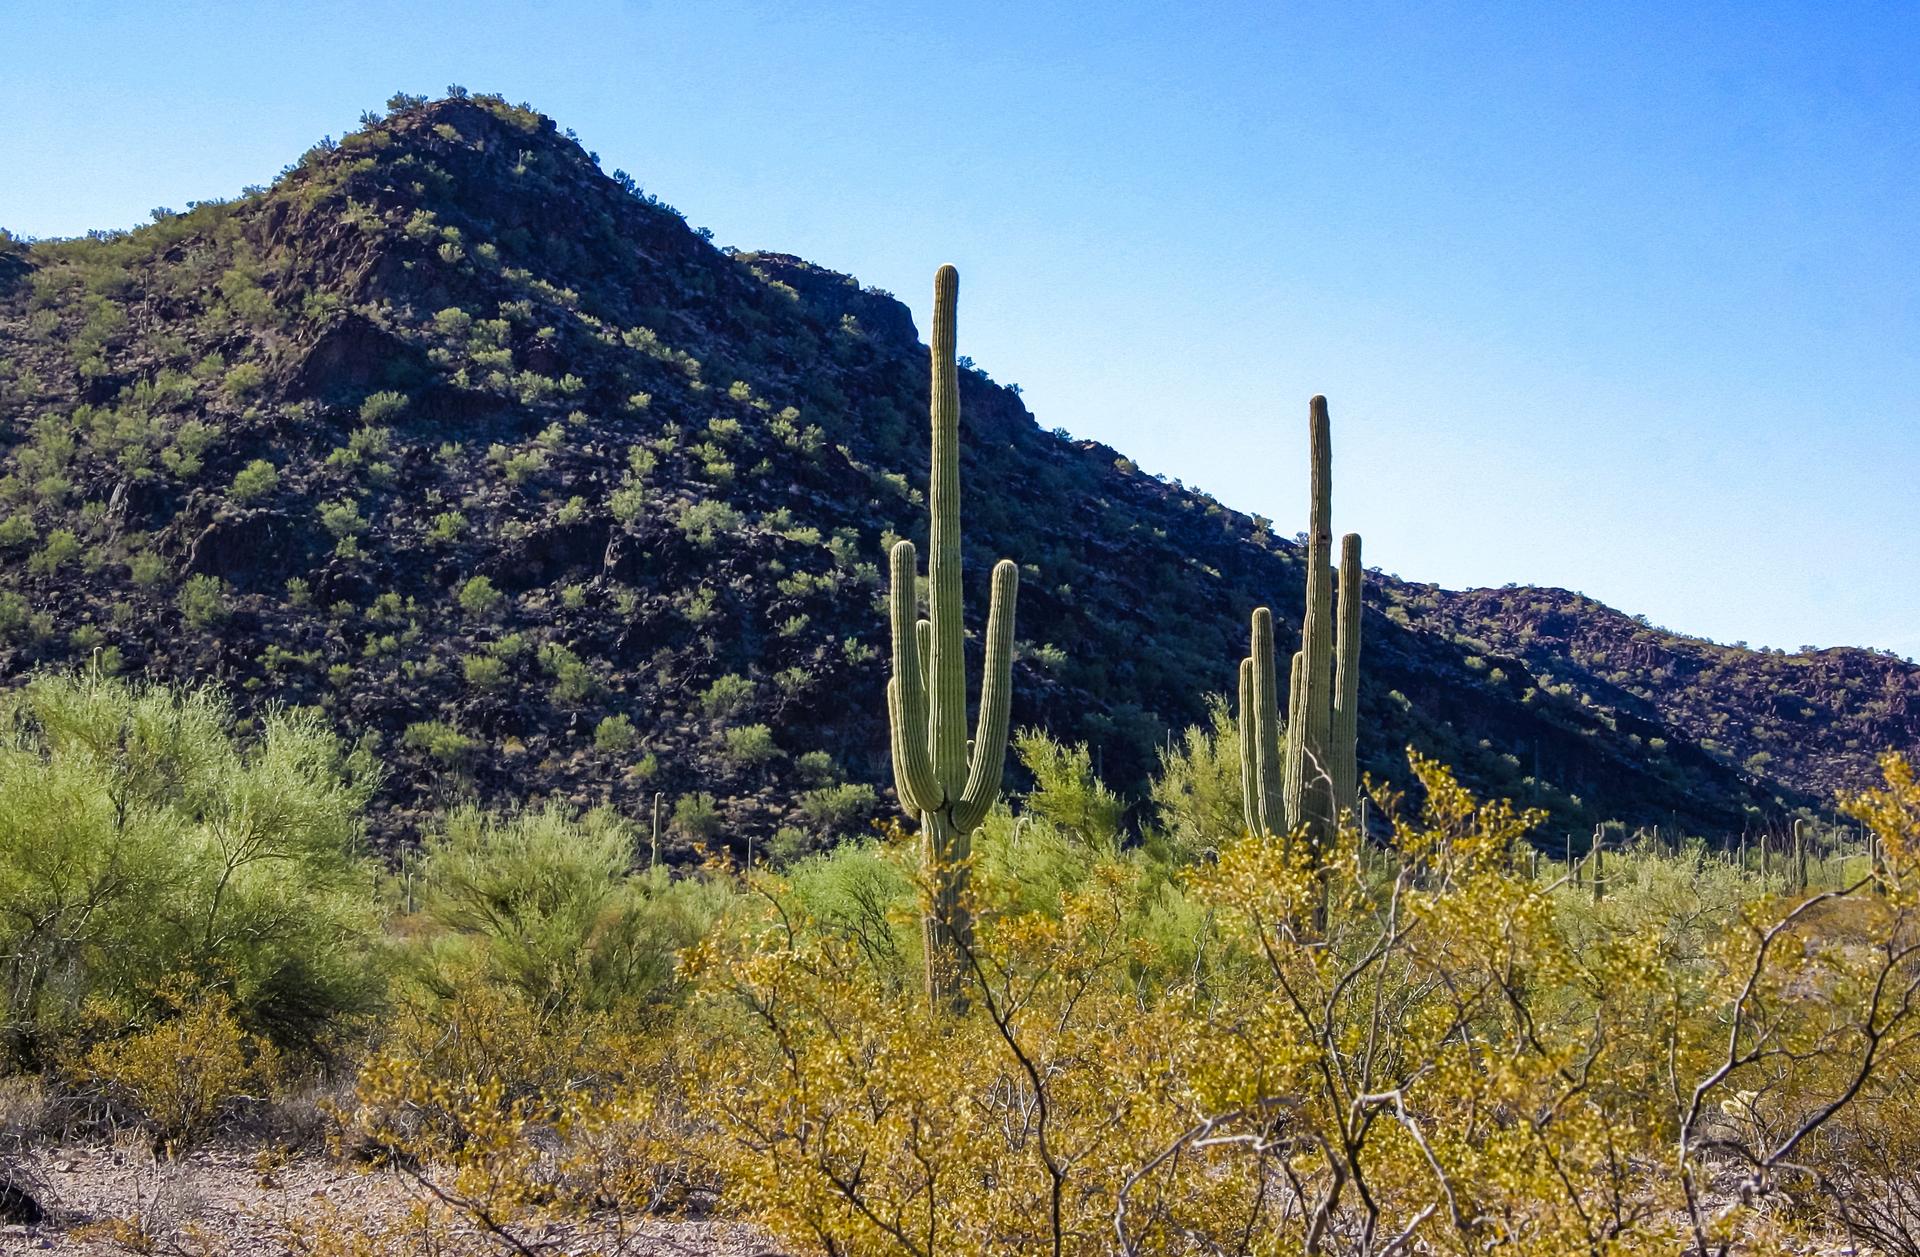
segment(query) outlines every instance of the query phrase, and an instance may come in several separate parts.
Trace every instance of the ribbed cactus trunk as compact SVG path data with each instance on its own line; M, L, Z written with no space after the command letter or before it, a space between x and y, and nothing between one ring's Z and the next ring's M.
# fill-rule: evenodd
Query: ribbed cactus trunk
M1357 718L1362 599L1361 537L1351 533L1343 536L1338 589L1337 636L1331 738L1332 779L1334 815L1349 811L1358 816Z
M1315 396L1310 403L1310 506L1306 608L1301 647L1304 693L1298 703L1301 726L1297 768L1289 767L1287 813L1296 825L1305 825L1308 841L1321 853L1331 849L1334 818L1334 794L1331 758L1335 627L1333 613L1330 426L1325 397Z
M1248 830L1264 835L1289 834L1304 827L1306 837L1321 858L1331 853L1341 812L1358 812L1357 723L1363 575L1360 537L1351 534L1342 539L1338 606L1336 612L1332 564L1330 423L1325 399L1316 395L1310 403L1310 513L1308 535L1306 606L1300 649L1291 658L1284 743L1280 732L1271 612L1263 606L1253 612L1249 654L1240 669L1243 800Z
M971 944L971 922L965 896L970 838L998 795L1005 759L1010 704L1013 625L1019 575L1014 564L1003 559L993 569L981 694L974 740L968 744L961 570L956 335L957 271L944 265L936 275L932 343L929 615L917 620L916 553L911 541L897 542L890 554L893 671L888 696L896 786L904 809L919 818L932 891L924 924L927 996L937 1006L963 1006L963 953Z
M1808 849L1808 823L1805 818L1796 818L1793 828L1793 875L1796 889L1803 891L1808 888L1809 880Z

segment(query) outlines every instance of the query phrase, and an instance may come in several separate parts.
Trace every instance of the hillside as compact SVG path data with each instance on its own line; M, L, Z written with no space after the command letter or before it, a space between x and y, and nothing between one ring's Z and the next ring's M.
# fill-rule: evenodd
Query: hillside
M1415 623L1485 643L1485 652L1520 657L1542 682L1609 710L1628 711L1681 733L1726 762L1740 765L1758 778L1779 781L1822 798L1867 784L1862 759L1884 749L1920 749L1920 670L1888 653L1848 647L1788 652L1746 649L1670 632L1565 589L1515 588L1453 592L1433 590L1406 599Z
M888 803L881 556L895 533L923 540L928 358L905 306L844 276L787 255L725 252L530 109L482 98L412 101L307 154L268 187L88 240L0 243L0 675L91 655L110 667L222 682L248 703L317 704L353 735L376 738L389 765L377 830L403 841L426 811L459 794L499 802L550 795L645 814L662 798L678 840L806 842L862 827ZM1875 750L1920 742L1916 669L1858 651L1771 657L1658 635L1597 604L1535 589L1451 594L1376 577L1368 593L1361 766L1398 779L1409 742L1455 763L1474 786L1552 808L1559 829L1613 816L1719 834L1866 779ZM1251 607L1265 601L1297 633L1304 571L1294 546L1252 518L1140 470L1114 449L1047 433L1010 390L975 369L961 375L969 599L977 630L989 562L1004 554L1022 563L1014 719L1097 744L1108 779L1137 790L1170 730L1204 719L1206 696L1231 687ZM1305 398L1270 398L1277 422L1303 415Z

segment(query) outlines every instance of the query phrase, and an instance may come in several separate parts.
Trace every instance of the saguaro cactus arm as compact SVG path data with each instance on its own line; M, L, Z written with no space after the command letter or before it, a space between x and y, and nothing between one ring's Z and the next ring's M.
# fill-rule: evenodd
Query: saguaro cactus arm
M1250 632L1250 654L1242 663L1241 741L1242 745L1243 805L1249 830L1256 833L1277 834L1287 830L1284 808L1278 703L1271 610L1262 606L1252 613Z
M963 831L974 829L982 822L1000 790L1004 767L1010 714L1013 630L1018 589L1018 568L1011 560L1000 560L993 569L981 695L966 786L953 811L956 826Z
M1239 668L1238 706L1239 718L1238 738L1240 755L1244 823L1249 832L1259 833L1262 828L1259 800L1257 756L1259 736L1254 697L1254 679L1255 659L1250 655L1241 660Z
M1335 812L1357 808L1358 784L1357 755L1357 719L1363 576L1360 535L1348 533L1342 538L1338 598L1331 750Z
M897 541L890 553L890 605L893 653L893 677L889 680L888 695L896 785L904 807L915 815L939 810L944 800L927 753L928 712L925 677L920 654L923 621L916 622L916 551L911 541Z

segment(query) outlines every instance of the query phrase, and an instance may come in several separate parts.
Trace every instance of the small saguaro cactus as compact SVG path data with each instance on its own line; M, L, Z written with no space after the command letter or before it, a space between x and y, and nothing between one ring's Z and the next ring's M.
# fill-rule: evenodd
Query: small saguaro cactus
M1591 847L1591 881L1593 902L1598 904L1606 897L1606 883L1604 867L1604 827L1596 826Z
M1795 889L1805 891L1808 887L1809 874L1808 853L1808 840L1809 822L1804 818L1796 818L1793 825L1793 867L1792 874Z
M961 950L971 944L971 924L964 898L970 839L999 793L1008 738L1012 650L1018 569L1005 559L993 568L985 642L985 664L974 738L968 741L961 574L956 337L957 271L945 265L937 272L931 346L931 452L928 618L917 618L916 551L911 541L898 541L890 552L892 660L888 699L896 787L903 808L920 820L926 861L933 883L933 901L923 921L928 997L936 1005L962 1003Z
M1342 539L1337 619L1332 569L1330 422L1325 397L1315 396L1310 403L1310 511L1306 611L1299 649L1291 659L1284 750L1280 734L1276 662L1270 609L1262 607L1253 611L1249 653L1240 666L1240 723L1244 809L1248 828L1255 833L1283 834L1305 825L1308 838L1320 852L1330 850L1339 815L1358 808L1357 715L1362 599L1361 541L1357 534Z

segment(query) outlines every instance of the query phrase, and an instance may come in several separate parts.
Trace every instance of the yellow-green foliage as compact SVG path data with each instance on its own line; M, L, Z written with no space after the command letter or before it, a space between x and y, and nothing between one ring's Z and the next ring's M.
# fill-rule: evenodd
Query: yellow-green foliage
M730 1201L799 1252L1361 1252L1400 1251L1541 1253L1663 1251L1737 1232L1764 1251L1806 1224L1806 1215L1766 1204L1816 1194L1797 1161L1869 1117L1879 1083L1920 1068L1912 1035L1914 902L1897 890L1727 902L1712 885L1672 890L1675 910L1713 918L1711 930L1606 905L1571 926L1559 892L1526 876L1513 853L1535 816L1471 799L1440 766L1414 757L1426 797L1418 816L1394 815L1396 850L1385 874L1345 844L1333 863L1325 929L1313 928L1324 874L1277 840L1240 836L1182 876L1177 894L1205 913L1207 965L1181 977L1136 929L1145 880L1119 856L1100 856L1048 906L1033 905L1011 879L976 876L970 1011L936 1020L843 921L812 911L806 894L770 880L763 926L707 940L691 954L706 1023L725 1028L689 1073L687 1090Z
M270 713L255 737L239 738L226 705L206 689L175 692L87 673L39 676L0 701L0 962L6 977L0 1047L17 1065L39 1062L74 1036L92 1036L104 1026L143 1027L170 1013L158 993L166 980L183 974L228 991L241 1023L287 1047L313 1048L379 995L373 865L359 854L362 812L372 787L372 769L310 713Z
M232 1002L222 993L170 982L161 993L172 1013L149 1028L123 1038L94 1044L78 1072L129 1104L152 1128L156 1136L174 1150L197 1141L237 1096L266 1097L279 1082L280 1059L271 1042L246 1030L235 1017Z

